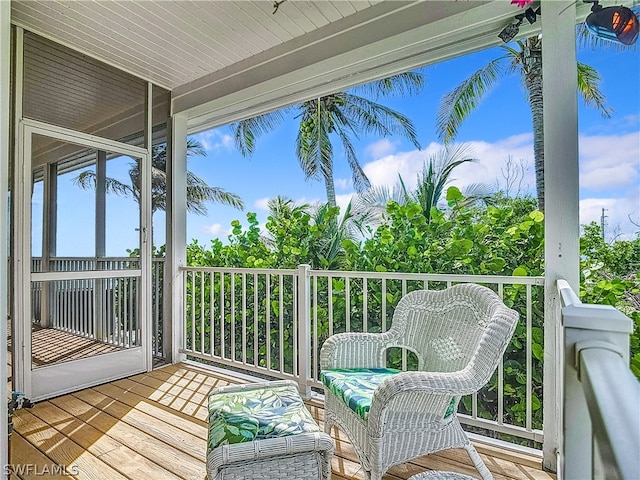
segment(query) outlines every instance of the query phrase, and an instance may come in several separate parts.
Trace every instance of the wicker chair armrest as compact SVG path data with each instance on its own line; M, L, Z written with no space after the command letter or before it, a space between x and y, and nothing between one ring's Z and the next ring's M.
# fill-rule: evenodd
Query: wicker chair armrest
M389 342L389 334L367 333L340 333L331 336L324 342L320 354L320 363L321 369L345 368L382 368L386 366L386 361L384 357L385 350Z
M457 372L403 372L387 379L378 386L373 396L368 418L369 431L375 435L374 431L380 433L385 428L386 418L391 413L395 412L424 410L434 415L441 413L434 405L439 405L441 411L453 397L459 397L476 392L479 388L478 383L468 368Z

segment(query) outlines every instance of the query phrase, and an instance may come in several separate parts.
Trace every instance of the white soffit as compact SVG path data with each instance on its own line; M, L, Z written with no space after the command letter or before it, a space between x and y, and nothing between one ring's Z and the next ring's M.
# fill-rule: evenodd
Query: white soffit
M61 0L12 0L12 23L172 91L172 112L188 118L189 131L199 131L355 85L499 44L497 34L521 10L507 0L317 1L287 0L279 4L276 14L271 0L192 1L184 0L145 1ZM520 30L521 37L539 31L540 21L530 26L525 21ZM579 17L588 13L589 5L579 4Z
M105 62L165 88L171 89L231 65L364 10L376 4L379 0L304 1L288 0L282 3L274 15L273 1L262 0L220 1L189 1L185 0L157 1L122 0L118 1L88 0L76 1L66 0L12 0L12 23Z

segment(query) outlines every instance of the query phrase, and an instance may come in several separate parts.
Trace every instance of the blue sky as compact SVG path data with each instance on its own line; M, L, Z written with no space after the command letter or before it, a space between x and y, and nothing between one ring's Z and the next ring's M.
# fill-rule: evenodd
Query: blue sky
M618 235L631 239L640 229L629 221L628 215L640 225L640 58L638 52L617 52L613 49L594 52L579 49L578 59L597 68L602 77L601 87L613 112L611 118L605 118L596 110L579 103L581 224L600 220L601 208L606 208L608 238ZM190 169L210 183L241 195L248 211L256 212L263 223L266 218L266 200L280 194L301 202L325 201L325 191L323 182L305 180L294 154L294 141L298 123L292 121L258 140L257 153L250 159L244 158L234 149L228 126L195 136L207 149L208 157L191 160ZM389 185L395 181L398 173L412 186L426 158L440 147L435 132L436 111L443 95L476 70L501 54L502 50L495 48L421 69L426 78L426 87L418 98L392 99L386 103L408 116L416 125L423 150L419 151L403 138L363 138L356 142L358 157L372 183ZM460 129L457 141L470 144L478 163L464 165L455 170L453 184L460 187L479 181L492 185L500 180L500 172L509 154L517 161L524 160L528 168L524 184L534 195L533 156L530 111L518 76L514 75L502 79ZM227 238L232 219L244 219L244 214L225 206L211 205L207 218L190 216L188 220L188 238L195 238L205 245L214 237ZM335 164L336 190L339 204L345 205L353 193L349 171L342 156L337 154Z
M594 52L579 49L579 60L596 67L602 77L601 87L613 112L611 118L605 118L596 110L579 103L581 224L600 220L601 208L607 208L607 238L633 238L640 229L631 222L640 223L640 54L636 51L619 52L613 48ZM294 154L294 141L297 131L297 121L291 120L258 140L256 153L250 159L242 157L234 148L229 127L222 127L194 136L205 148L208 155L190 160L189 169L209 183L240 195L245 203L245 212L210 203L207 216L188 215L187 240L196 239L206 246L212 238L226 239L233 219L240 219L245 225L246 211L256 212L262 225L266 220L268 199L280 195L305 203L326 201L324 183L305 179ZM436 113L442 96L480 67L503 53L498 47L420 69L425 75L425 88L419 97L384 100L386 104L408 116L415 123L422 150L418 150L402 137L383 138L365 137L355 141L356 154L373 185L394 184L399 172L409 186L415 185L416 177L427 157L440 147L435 132ZM462 188L470 183L481 182L493 185L500 181L501 171L509 155L518 163L521 159L527 167L523 190L534 194L533 154L530 112L519 77L514 75L502 79L460 129L457 141L470 144L477 163L464 165L455 170L453 184ZM340 205L346 205L353 194L349 170L339 149L335 159L336 194ZM120 255L137 243L135 231L129 227L120 229L108 242L107 255ZM67 245L68 251L59 251L58 255L92 255L91 251L85 252L86 244L60 230L59 246ZM156 243L164 243L162 215L155 215ZM125 209L113 200L112 215L125 222Z

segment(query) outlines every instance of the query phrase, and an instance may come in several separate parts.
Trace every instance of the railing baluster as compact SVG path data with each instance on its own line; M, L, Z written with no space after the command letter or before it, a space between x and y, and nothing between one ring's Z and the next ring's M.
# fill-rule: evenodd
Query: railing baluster
M382 332L387 332L387 285L386 278L383 278L381 285L381 301L382 307L381 305L382 317Z
M279 289L278 299L279 305L279 347L279 367L280 373L285 373L284 364L284 325L283 284L283 274L278 275Z
M200 352L203 353L205 352L205 299L204 295L205 287L205 273L201 271L200 278L200 333Z
M221 346L220 355L221 358L226 358L225 354L226 348L225 323L225 279L224 272L220 272L220 342Z
M253 304L254 318L253 339L254 349L253 364L258 367L259 363L259 287L258 274L254 272L253 279L254 297Z
M265 318L265 326L266 332L265 336L266 340L266 366L267 370L272 370L271 361L271 274L267 273L265 276L265 295L266 299Z
M363 313L363 331L368 333L368 288L367 279L366 277L362 279L363 301L363 307L362 305Z
M312 320L313 324L312 329L312 337L313 345L312 349L313 353L311 367L312 379L318 381L319 361L319 347L318 308L318 277L312 277L313 285L313 298L312 303L313 315Z
M526 362L526 419L525 428L530 431L532 430L532 349L532 289L531 285L526 285L526 344L525 348Z
M231 283L230 286L230 294L231 298L230 307L230 314L231 318L230 333L231 338L230 339L231 359L236 361L235 340L235 325L236 321L235 300L235 273L232 272L230 276Z
M497 370L498 372L498 404L497 421L499 425L504 425L504 355L500 358ZM501 299L504 298L503 283L498 283L498 294Z
M333 304L333 278L330 274L327 277L327 291L328 311L329 333L330 336L334 334L334 327Z
M246 291L247 289L246 274L242 272L241 279L242 290L241 295L241 304L242 340L241 344L242 348L242 363L245 364L247 363L247 298Z
M351 332L351 324L350 319L351 321L350 294L350 277L345 277L345 305L346 327L346 332Z
M210 303L209 312L209 355L213 356L215 351L214 347L216 338L215 331L215 312L216 308L215 283L215 275L213 272L209 272L209 305Z

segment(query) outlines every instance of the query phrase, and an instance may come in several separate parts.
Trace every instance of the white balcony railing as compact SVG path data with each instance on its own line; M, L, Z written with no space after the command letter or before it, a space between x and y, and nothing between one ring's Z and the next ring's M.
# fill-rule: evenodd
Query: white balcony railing
M611 306L582 304L578 297L565 280L558 280L557 285L562 301L562 321L564 329L564 398L563 415L564 419L563 478L568 480L587 479L640 479L640 384L629 368L629 336L633 328L632 320Z
M320 388L318 358L322 343L330 334L347 331L382 332L390 326L394 308L400 298L408 292L420 288L443 288L455 283L472 282L486 285L494 289L509 305L520 312L520 322L513 340L494 378L486 388L461 402L461 421L492 436L525 439L531 442L542 442L542 373L543 277L484 276L366 272L317 271L303 265L296 270L183 267L185 312L183 353L191 358L260 375L297 380L302 391L308 393L313 388ZM405 351L390 352L390 362L403 369L412 369L412 356Z
M117 346L127 347L139 341L137 321L138 287L137 278L124 277L104 279L68 280L45 282L32 282L31 293L32 317L37 324L108 343ZM123 270L139 268L139 259L132 257L110 257L106 258L84 257L55 257L48 261L48 271L69 272L100 270ZM163 292L164 258L154 258L152 276L152 348L155 357L164 357L162 336L163 328ZM32 272L43 272L43 267L41 258L32 258Z

